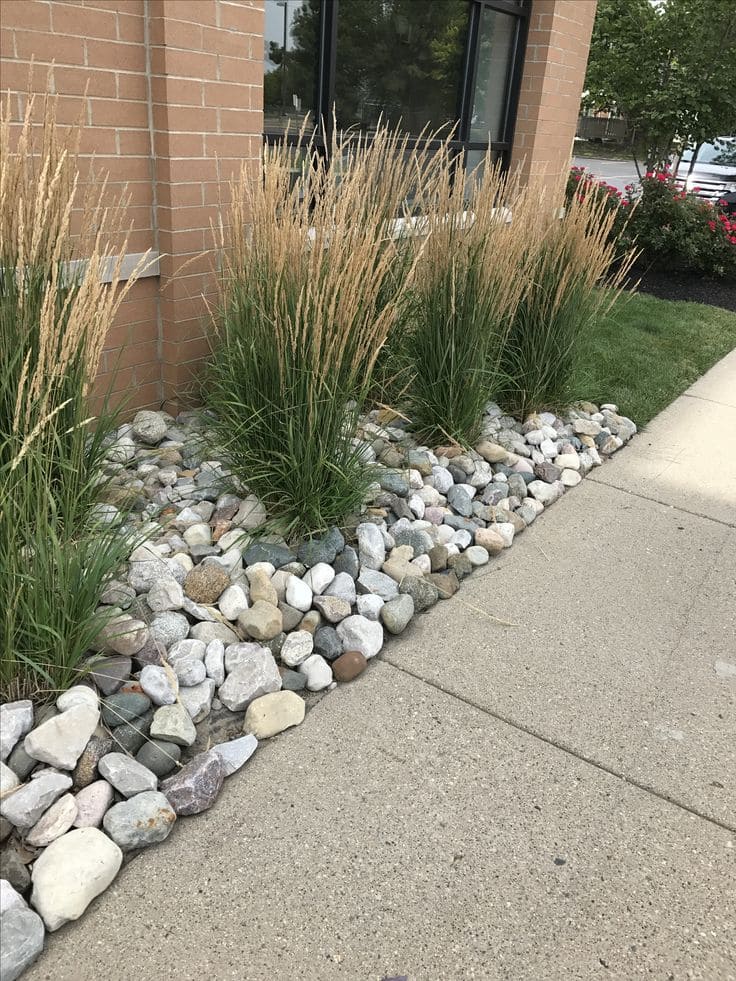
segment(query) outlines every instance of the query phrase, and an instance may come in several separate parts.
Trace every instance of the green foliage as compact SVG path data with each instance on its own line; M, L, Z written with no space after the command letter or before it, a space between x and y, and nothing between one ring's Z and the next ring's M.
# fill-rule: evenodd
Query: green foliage
M638 293L621 296L606 315L596 319L595 329L586 332L582 340L575 388L587 398L600 402L613 401L640 426L644 425L714 364L736 347L736 314L720 308L688 302L671 302Z
M585 86L587 93L585 101L589 109L617 109L625 115L630 127L633 154L644 162L647 169L666 164L675 145L705 142L736 131L736 105L733 94L736 90L736 4L722 0L664 0L656 5L647 0L599 0L592 38Z

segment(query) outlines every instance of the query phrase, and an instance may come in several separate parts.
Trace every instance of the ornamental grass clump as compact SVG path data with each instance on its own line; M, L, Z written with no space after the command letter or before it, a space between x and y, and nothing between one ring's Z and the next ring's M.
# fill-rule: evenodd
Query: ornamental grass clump
M480 436L483 409L496 388L503 342L524 286L518 271L530 212L529 196L514 180L507 181L489 153L481 166L463 180L462 164L446 143L437 159L436 180L422 184L418 202L427 241L415 240L424 249L417 266L411 319L398 345L401 365L410 376L405 393L406 412L419 439L431 445L449 441L470 445Z
M333 136L329 167L312 142L297 152L283 141L265 148L262 179L254 179L245 168L230 187L231 202L220 229L224 257L221 302L214 331L206 398L214 417L214 436L236 478L258 495L287 538L329 527L359 509L372 476L353 440L356 423L371 383L375 361L405 302L416 259L396 238L396 222L425 163L425 153L408 150L407 139L381 127L369 142L353 133Z
M546 207L530 230L528 245L521 259L517 274L525 284L511 327L505 338L501 359L497 400L511 414L524 418L530 413L547 409L560 410L588 394L579 390L583 342L598 318L604 316L620 294L636 254L620 245L612 230L619 218L604 194L575 194L562 212Z
M54 99L29 96L23 121L12 125L9 100L0 111L0 609L0 697L10 698L39 689L64 689L73 679L104 623L95 614L105 582L130 552L131 536L96 507L104 482L105 435L115 420L106 407L94 414L90 396L108 328L139 270L120 287L120 263L126 250L125 236L117 236L123 214L119 206L107 207L104 181L82 195L76 154L80 128L63 128L57 123ZM117 262L106 259L111 253L122 256ZM104 286L103 274L112 280Z

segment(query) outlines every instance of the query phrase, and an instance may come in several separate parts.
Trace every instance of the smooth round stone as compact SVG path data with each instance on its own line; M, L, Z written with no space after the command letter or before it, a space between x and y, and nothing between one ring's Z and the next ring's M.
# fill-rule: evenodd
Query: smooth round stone
M324 562L320 562L308 570L304 576L303 580L315 595L321 595L334 579L336 574L332 566Z
M313 654L299 665L298 671L306 676L306 689L314 692L323 690L331 684L333 679L332 670L327 661L318 654Z
M70 921L78 919L92 901L106 889L115 878L122 862L122 851L106 834L95 828L74 829L51 843L34 863L32 875L33 886L32 903L42 917L48 930L53 931Z
M295 576L290 576L286 586L285 598L288 605L295 609L305 613L311 608L313 597L313 592L309 585L301 579Z
M575 487L581 482L582 478L578 471L571 469L563 469L560 479L563 484L567 487Z
M78 792L76 796L77 814L73 826L79 828L90 827L99 827L106 812L113 803L114 791L111 785L105 780L96 780Z
M365 671L368 662L364 655L358 651L347 651L338 658L332 665L335 679L339 682L344 683L349 682L353 680Z
M397 635L403 632L414 614L414 602L411 596L407 594L402 594L384 604L380 612L380 619L384 626L390 633Z
M173 668L180 686L184 686L191 687L200 684L206 678L206 668L203 661L193 658L185 658L177 661ZM162 703L165 704L173 704L173 702Z
M407 594L411 596L414 602L415 612L423 612L436 604L439 598L439 592L436 586L424 578L412 577L407 577L400 582L399 591L402 594Z
M465 555L474 567L478 567L487 564L490 558L488 550L480 545L472 545L466 550Z
M330 661L339 657L343 651L342 643L334 627L330 626L322 626L315 631L314 638L314 651Z
M505 540L493 526L488 528L478 528L475 533L475 544L484 548L489 555L494 556L503 551L506 546Z
M218 606L223 616L228 620L235 621L241 613L248 609L249 603L247 594L241 585L237 584L233 584L225 589L218 599Z
M143 715L151 707L151 701L146 695L136 692L118 692L104 699L102 703L102 720L110 729L122 724L131 722Z
M296 667L301 664L312 654L314 646L314 638L312 633L306 630L298 630L288 635L281 648L281 659L283 663L290 667Z
M153 704L159 706L167 704L172 704L176 701L179 685L177 674L169 668L153 665L145 665L142 670L139 677L139 681L143 691Z
M182 748L174 743L161 740L147 740L135 756L136 760L160 778L167 776L181 759Z
M325 591L324 595L338 598L343 600L348 603L353 604L356 600L356 590L354 578L345 572L341 572L336 575Z
M287 690L264 695L251 702L246 711L243 730L259 739L269 738L291 727L301 724L305 716L306 707L303 699L293 691Z

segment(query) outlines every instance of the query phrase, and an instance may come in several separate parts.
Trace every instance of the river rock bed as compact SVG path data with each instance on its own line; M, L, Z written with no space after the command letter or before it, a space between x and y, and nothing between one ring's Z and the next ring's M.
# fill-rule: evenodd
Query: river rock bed
M520 423L488 403L482 439L471 452L452 446L430 449L415 445L399 419L374 410L364 417L355 437L367 466L375 467L375 478L362 513L342 531L335 528L295 547L266 533L268 514L254 494L222 491L230 476L221 461L208 459L200 415L141 411L110 440L107 470L114 480L99 511L103 521L123 521L119 507L132 508L130 520L148 536L102 594L109 623L79 682L48 705L20 701L0 706L0 926L3 981L16 979L42 950L45 934L78 917L115 878L125 859L167 838L178 818L203 812L215 802L225 780L242 767L262 740L299 725L316 699L362 674L390 636L402 634L414 617L455 594L463 578L507 548L548 507L629 440L637 428L612 405L581 404L563 417L543 412Z

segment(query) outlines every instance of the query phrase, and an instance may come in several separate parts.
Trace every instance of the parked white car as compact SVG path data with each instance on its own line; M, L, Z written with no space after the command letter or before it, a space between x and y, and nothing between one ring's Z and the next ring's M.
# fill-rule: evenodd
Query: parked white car
M730 202L736 202L736 136L719 137L710 143L704 143L698 148L696 157L693 161L693 148L685 149L679 159L675 173L675 179L679 185L714 203L719 200L725 198Z

